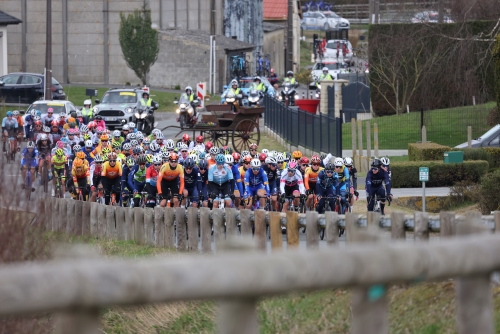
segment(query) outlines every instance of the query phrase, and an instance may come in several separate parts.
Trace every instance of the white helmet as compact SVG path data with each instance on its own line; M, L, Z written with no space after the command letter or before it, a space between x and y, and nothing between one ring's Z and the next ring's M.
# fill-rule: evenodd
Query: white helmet
M129 121L128 125L130 129L134 129L136 125L134 124L136 123L130 122Z
M153 129L151 133L152 133L155 137L157 133L161 133L161 131L160 130L155 128L156 129Z
M155 155L154 155L152 160L153 164L157 164L162 163L162 156L159 154Z
M277 153L276 158L277 162L284 162L284 155L281 153Z
M187 86L185 89L185 91L190 90L192 93L193 91L193 90L191 86Z
M346 157L345 159L344 157L344 164L347 166L351 166L353 165L353 161L350 157Z
M182 142L181 141L181 145L179 145L179 149L182 150L188 150L188 145Z
M151 142L153 143L150 143L149 147L151 151L155 152L159 150L160 148L160 146L155 142Z
M85 143L85 147L88 148L92 148L93 146L93 144L91 140L86 140Z
M269 152L268 156L271 157L276 157L277 153L275 150L273 150Z
M265 163L268 164L276 164L277 162L275 158L270 156L269 156L265 159Z
M194 153L190 153L188 157L192 159L195 163L197 163L199 159L198 160L198 155Z
M142 141L144 138L143 134L138 132L136 135L136 139L139 141Z
M91 105L91 100L89 99L85 100L84 100L83 104L84 106L87 105Z
M382 157L380 160L383 166L384 165L386 166L390 165L390 159L387 157Z
M131 130L130 129L129 125L128 124L124 124L126 125L123 125L122 130L127 131Z
M238 85L238 83L236 79L234 79L232 80L230 85L233 86L234 84Z
M261 167L261 163L259 159L252 159L251 161L251 165L252 169L254 167Z
M269 155L269 150L267 149L262 149L261 153L263 153L267 155L265 156Z
M112 135L114 136L112 137L120 137L121 135L120 131L118 130L114 130Z
M219 153L219 149L216 147L212 147L209 152L209 153L213 155L217 155Z
M48 138L47 134L41 134L40 136L40 140L43 141L44 140L48 140Z
M234 159L232 155L228 154L226 154L225 157L225 162L228 164L232 164L234 163Z
M168 149L174 149L174 141L172 139L168 139L165 143L165 147Z
M334 161L334 165L337 167L343 166L344 162L342 158L338 157L339 158L335 158Z

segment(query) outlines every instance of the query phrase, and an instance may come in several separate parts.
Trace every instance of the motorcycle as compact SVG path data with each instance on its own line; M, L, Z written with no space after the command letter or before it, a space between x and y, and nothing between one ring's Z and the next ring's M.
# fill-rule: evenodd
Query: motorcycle
M281 94L278 99L283 102L285 102L286 107L287 106L295 106L295 101L300 98L299 97L296 92L296 87L295 85L290 83L291 82L285 82L283 85L283 90L282 88Z
M316 89L315 97L316 99L320 99L321 95L321 85L318 85L318 87Z
M137 130L142 132L148 135L150 134L155 125L154 110L158 108L157 102L153 107L147 106L137 106L134 113L136 126Z
M251 89L248 96L248 105L251 106L258 106L261 104L263 97L264 96L262 92L255 89Z
M199 102L197 98L190 103L188 96L182 96L179 100L174 101L174 104L178 105L176 112L179 116L177 120L180 122L180 127L182 128L189 127L193 127L196 123L198 119L197 118L196 108Z
M241 94L234 94L234 92L233 91L229 91L225 97L225 101L224 104L229 105L231 105L231 111L233 112L237 112L240 105L240 102L239 102L243 97L243 95Z

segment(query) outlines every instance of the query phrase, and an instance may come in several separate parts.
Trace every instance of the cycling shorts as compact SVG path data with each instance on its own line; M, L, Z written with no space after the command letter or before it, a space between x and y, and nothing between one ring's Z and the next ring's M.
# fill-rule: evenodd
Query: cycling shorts
M249 197L253 197L253 196L257 195L259 189L260 190L265 190L265 188L263 184L260 184L256 186L248 186L246 189L245 195L244 197L245 199Z
M189 197L191 202L193 203L197 203L199 199L198 198L198 191L197 187L193 187L191 188L185 188L185 189L188 193L188 197Z
M286 184L284 188L285 190L285 196L288 197L292 196L293 192L295 191L299 191L299 187L298 184L296 184L292 186L286 186Z
M210 184L209 182L209 192L211 197L215 200L220 200L223 198L227 200L231 199L230 198L230 183L226 182L220 185L216 183L211 182Z
M162 195L165 196L169 195L171 191L172 195L179 194L179 186L178 181L177 179L172 182L173 181L168 181L164 179L161 180L161 185Z
M21 163L21 167L34 168L36 168L38 165L37 161L34 159L28 159L22 158Z

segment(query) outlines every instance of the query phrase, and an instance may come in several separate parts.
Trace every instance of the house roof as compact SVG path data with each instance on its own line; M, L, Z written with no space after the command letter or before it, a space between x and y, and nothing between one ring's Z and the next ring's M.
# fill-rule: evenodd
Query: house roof
M272 19L273 20L286 20L288 15L288 0L263 0L263 19L266 20Z
M0 25L4 25L2 26L13 24L17 24L22 23L22 21L0 10Z
M267 22L263 22L263 31L266 32L270 32L283 29L286 27L282 24L278 24Z
M177 37L180 39L185 39L190 41L208 45L210 44L210 35L208 32L200 30L194 30L172 29L168 29L164 30L160 30L160 33L168 34L168 35ZM245 42L234 39L221 35L215 35L216 39L217 47L220 48L231 51L234 50L253 49L255 45Z

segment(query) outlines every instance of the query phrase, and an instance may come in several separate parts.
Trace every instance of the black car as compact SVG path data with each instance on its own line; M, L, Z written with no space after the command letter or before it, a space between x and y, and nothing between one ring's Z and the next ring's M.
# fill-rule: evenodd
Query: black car
M8 103L23 103L30 104L36 101L44 98L44 75L35 73L16 72L0 77L0 99ZM60 84L56 79L52 78L52 100L66 100L66 96L62 86Z

